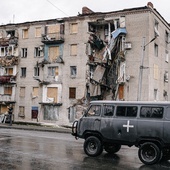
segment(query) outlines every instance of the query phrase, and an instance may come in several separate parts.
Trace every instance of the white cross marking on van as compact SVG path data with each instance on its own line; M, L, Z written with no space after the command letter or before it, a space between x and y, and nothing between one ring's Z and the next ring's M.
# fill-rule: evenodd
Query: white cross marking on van
M127 124L128 125L124 125L122 126L127 128L127 131L128 133L130 128L134 128L134 125L130 125L130 121L128 119Z

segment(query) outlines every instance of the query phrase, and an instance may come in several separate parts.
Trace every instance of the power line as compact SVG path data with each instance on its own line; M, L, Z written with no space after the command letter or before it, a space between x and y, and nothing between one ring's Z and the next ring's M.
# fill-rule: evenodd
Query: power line
M46 1L48 2L60 11L64 14L68 16L69 16L69 15L65 13L65 12L58 8L58 7L48 0Z

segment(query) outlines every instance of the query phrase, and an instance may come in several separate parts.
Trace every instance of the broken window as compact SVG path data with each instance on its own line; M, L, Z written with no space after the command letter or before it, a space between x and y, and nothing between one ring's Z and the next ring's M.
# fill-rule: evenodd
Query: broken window
M71 45L70 46L70 55L72 56L76 56L77 54L77 44L73 44Z
M9 45L7 49L7 56L13 56L14 54L14 45Z
M8 75L13 75L13 68L5 68L5 74Z
M58 88L56 87L48 87L47 90L47 100L51 101L52 102L57 103L58 92Z
M28 37L28 29L23 29L22 32L22 37L23 39L27 39Z
M74 87L70 87L69 90L69 98L71 99L75 99L76 97L76 88Z
M32 97L33 96L34 97L38 97L39 89L38 87L33 87Z
M58 67L48 67L48 76L58 76Z
M19 111L18 116L21 117L25 117L25 107L23 106L19 106Z
M26 77L26 67L22 67L21 70L21 77Z
M77 73L77 67L75 66L70 66L70 73L71 77L76 77Z
M158 45L156 44L154 44L154 52L156 57L158 57Z
M51 62L55 62L58 57L60 56L60 53L59 46L51 46L53 47L49 47L49 58Z
M0 57L4 57L6 54L6 48L4 47L0 47Z
M57 121L59 118L59 111L58 107L54 106L45 105L44 108L44 120L48 120Z
M35 37L41 37L41 27L36 27L35 30Z
M12 95L12 86L4 86L4 95Z
M165 60L168 64L169 60L169 54L168 50L165 50Z
M15 30L8 30L10 31L6 31L7 37L14 37L15 35Z
M78 33L78 24L77 23L73 23L71 24L70 25L70 34L74 34Z
M43 48L41 47L35 47L34 53L34 57L41 57L43 52Z
M21 51L21 57L23 58L27 58L27 48L22 48Z
M25 97L25 87L20 87L20 91L19 96L21 97Z
M164 76L164 81L167 82L168 82L168 71L165 71Z
M158 65L154 64L154 79L158 80L159 76L159 69Z
M39 67L34 67L34 76L39 76L40 75L40 71Z

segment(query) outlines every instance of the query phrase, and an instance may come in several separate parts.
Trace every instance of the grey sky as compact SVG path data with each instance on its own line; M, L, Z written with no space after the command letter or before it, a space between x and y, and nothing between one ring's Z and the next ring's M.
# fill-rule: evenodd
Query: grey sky
M32 21L51 19L59 18L64 17L71 16L75 16L80 12L81 14L82 7L85 6L89 7L89 8L95 12L107 12L120 10L129 8L140 7L146 6L148 1L150 0L117 0L119 1L113 0L5 0L1 0L0 11L0 24L17 23ZM170 0L151 0L154 6L157 10L166 20L166 21L170 23L170 12L169 8L170 4Z

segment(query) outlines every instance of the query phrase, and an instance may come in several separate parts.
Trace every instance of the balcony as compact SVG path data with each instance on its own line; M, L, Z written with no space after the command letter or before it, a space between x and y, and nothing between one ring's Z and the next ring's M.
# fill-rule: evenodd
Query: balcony
M4 57L0 57L0 65L4 67L7 66L11 66L18 65L19 59L19 57L15 56L6 56Z
M13 37L7 38L8 37L4 38L0 38L0 46L4 46L13 45L17 46L18 42L18 38L17 37Z
M51 34L43 34L42 37L42 41L41 39L42 43L47 44L59 44L64 43L64 34L58 33L55 33Z
M11 84L15 84L16 83L15 78L16 80L16 76L10 75L2 75L4 76L0 76L0 84L9 84L7 83Z
M14 96L2 94L0 94L0 103L3 102L14 102Z

